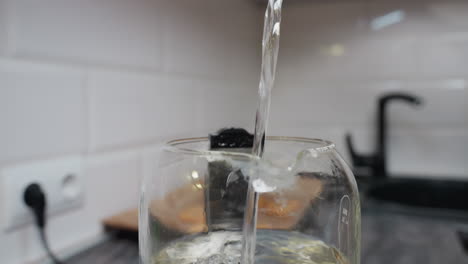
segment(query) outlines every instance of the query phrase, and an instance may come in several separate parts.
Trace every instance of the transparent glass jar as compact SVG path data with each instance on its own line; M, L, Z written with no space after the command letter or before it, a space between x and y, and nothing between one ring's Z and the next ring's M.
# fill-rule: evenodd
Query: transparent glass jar
M360 210L359 195L353 174L331 142L315 139L283 137L267 137L263 159L249 155L250 149L220 150L210 150L209 138L199 138L175 140L168 143L160 150L159 157L154 162L156 169L154 173L145 177L142 184L139 231L141 260L143 264L190 263L256 263L260 264L305 263L343 263L358 264L360 256ZM249 241L255 245L254 250L249 251L247 246Z

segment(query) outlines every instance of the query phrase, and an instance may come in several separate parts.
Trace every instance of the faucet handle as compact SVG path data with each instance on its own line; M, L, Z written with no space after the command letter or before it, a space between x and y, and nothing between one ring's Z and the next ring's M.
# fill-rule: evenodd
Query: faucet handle
M367 166L371 167L376 164L375 163L375 156L368 156L357 154L354 148L352 140L352 137L350 133L346 133L345 140L346 138L346 143L350 154L353 165L355 167Z

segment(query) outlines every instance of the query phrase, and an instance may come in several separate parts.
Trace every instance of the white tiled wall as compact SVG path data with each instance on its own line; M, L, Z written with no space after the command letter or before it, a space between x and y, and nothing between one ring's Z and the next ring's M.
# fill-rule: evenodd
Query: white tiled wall
M95 216L94 223L90 222L96 226L96 222L103 218L113 214L119 213L122 209L129 208L134 208L138 201L139 190L139 186L141 179L141 151L127 150L111 153L93 154L88 157L86 168L87 174L86 183L87 191L86 202L88 213Z
M410 173L419 177L426 177L429 175L445 178L449 177L467 179L468 165L466 161L468 156L466 146L468 146L468 140L466 128L458 129L431 129L397 130L392 133L389 140L393 142L390 146L390 152L389 165L393 173L398 176Z
M7 18L7 13L8 15L7 9L6 0L1 0L0 3L0 55L4 55L6 54L7 44L7 22L6 24Z
M102 64L131 66L141 68L157 69L161 67L162 50L163 20L161 15L164 5L163 1L140 0L134 1L95 1L91 0L77 1L69 1L51 0L43 1L19 0L14 2L14 12L11 16L11 21L15 29L15 33L12 37L14 55L57 60L72 60L89 64Z
M348 131L353 134L356 147L360 152L369 153L374 151L376 110L377 97L385 92L400 91L410 92L423 98L425 105L415 108L395 101L388 109L389 125L389 171L394 174L413 174L426 177L468 177L468 149L466 145L468 138L468 2L455 0L443 1L434 0L400 1L377 0L373 1L338 1L310 3L299 1L284 3L281 48L279 59L278 74L272 105L271 132L324 137L334 140L343 154L348 155L344 142L344 134ZM399 23L377 30L372 30L371 23L376 18L397 10L404 14L404 19Z
M164 75L143 74L119 72L107 72L100 71L88 73L88 88L90 129L90 146L91 150L97 150L120 145L126 146L134 144L141 144L156 139L165 133L165 121L174 116L166 116L161 114L165 112L165 103L168 99L164 95L167 90L166 85L166 79Z
M48 232L52 247L59 255L68 254L102 237L100 220L125 209L137 207L140 180L152 157L157 143L172 138L205 135L227 125L252 126L257 82L258 62L258 42L257 5L250 1L210 0L200 1L176 0L100 1L66 1L46 0L41 2L25 0L14 1L0 0L0 170L32 161L57 158L70 154L82 154L85 160L84 169L85 203L80 209L55 216L49 221ZM37 263L44 255L35 230L30 226L11 231L0 230L0 264ZM0 175L0 197L3 188ZM0 200L0 220L3 206Z
M0 129L0 163L12 162L22 160L67 153L80 153L85 150L84 146L86 141L86 112L85 97L83 85L84 76L82 71L66 67L44 65L33 63L18 62L10 59L0 59L0 119L2 129Z
M261 25L264 7L253 0L158 0L116 1L0 0L0 169L32 160L51 159L69 154L82 154L85 158L85 179L86 202L82 209L51 218L49 233L54 251L65 253L101 236L99 219L137 204L140 177L152 169L158 143L169 138L204 135L224 126L232 125L252 128L259 68ZM352 1L285 1L277 82L273 95L270 134L327 138L336 142L338 149L347 156L343 141L345 132L353 133L356 149L368 153L374 149L375 101L380 93L392 91L409 91L424 98L425 106L416 109L397 102L389 108L390 173L410 173L437 177L468 176L468 150L468 2L461 0L420 0L414 1L356 0ZM0 231L0 262L13 264L36 260L43 256L34 228L30 226L11 232ZM369 26L373 19L397 10L405 12L403 22L376 31Z
M251 74L258 71L258 64L246 64L244 58L248 57L253 59L257 57L257 49L253 49L251 45L259 38L257 32L260 27L250 17L256 18L257 11L253 1L246 0L240 1L221 1L225 3L221 7L218 0L207 0L202 2L189 0L170 1L172 9L166 17L168 28L164 45L166 49L164 55L167 62L165 66L168 71L189 74L196 74L202 76L216 76L220 79L238 80L242 78L251 77L256 81L257 77Z

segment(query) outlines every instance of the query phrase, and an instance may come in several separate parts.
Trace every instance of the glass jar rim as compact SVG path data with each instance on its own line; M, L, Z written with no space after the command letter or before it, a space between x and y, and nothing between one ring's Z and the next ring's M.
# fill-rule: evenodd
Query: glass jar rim
M164 147L167 150L172 152L184 154L201 155L217 155L242 156L251 158L253 155L249 153L235 152L229 151L226 149L219 150L199 149L184 147L184 145L192 143L209 142L209 137L195 137L193 138L185 138L172 140L167 142ZM306 147L302 150L309 150L314 151L320 153L330 152L335 150L335 145L333 142L326 140L314 138L299 137L281 136L267 136L266 139L268 141L290 142L294 142L310 144L310 147Z

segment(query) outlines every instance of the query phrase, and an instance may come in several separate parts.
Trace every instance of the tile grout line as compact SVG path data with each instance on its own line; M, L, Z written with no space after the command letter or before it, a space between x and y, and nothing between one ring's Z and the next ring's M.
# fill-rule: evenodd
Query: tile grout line
M91 153L92 137L92 119L91 115L92 109L91 111L92 104L91 93L89 83L89 69L84 67L83 72L83 79L82 81L84 97L84 111L85 111L84 115L86 119L85 126L86 126L85 131L85 141L86 147L85 152L86 156L90 154Z

